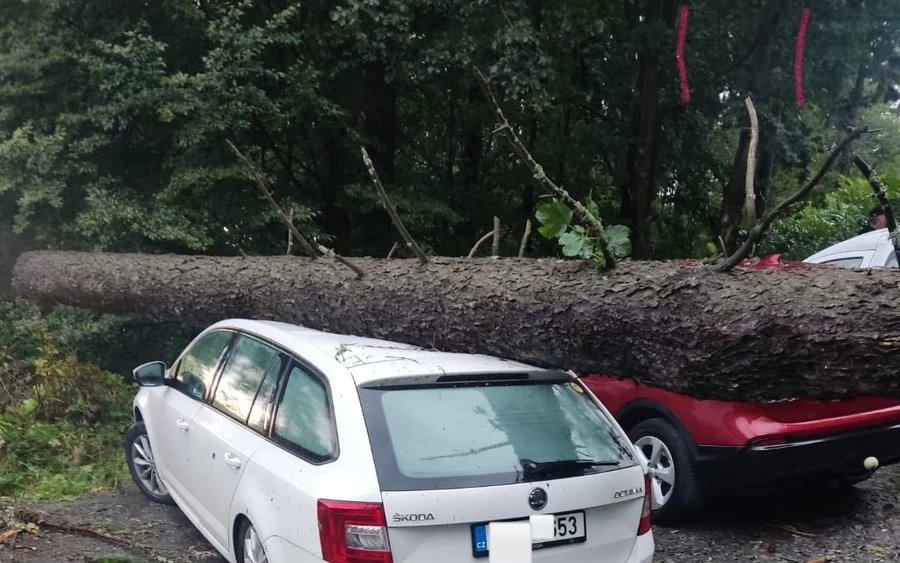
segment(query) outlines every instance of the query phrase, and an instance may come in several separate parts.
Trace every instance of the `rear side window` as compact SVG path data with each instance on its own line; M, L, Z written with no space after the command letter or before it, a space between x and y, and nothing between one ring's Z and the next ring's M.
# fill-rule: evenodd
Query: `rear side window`
M310 461L321 462L334 458L337 450L336 435L327 389L320 379L299 365L294 365L288 374L283 393L275 418L272 433L272 438Z
M182 358L178 366L174 379L173 386L186 394L199 400L204 400L208 390L213 383L216 371L225 349L234 334L227 331L213 331L203 336L192 345Z
M506 484L525 481L526 464L567 461L600 461L610 465L580 468L575 474L627 467L635 462L625 441L596 404L586 396L578 384L568 381L533 383L360 389L365 414L382 490L413 490L459 488Z
M226 363L218 383L212 403L213 407L227 415L242 422L247 420L258 392L269 368L277 356L277 351L272 347L258 340L242 335L238 339Z
M258 391L249 415L247 421L247 425L254 430L261 433L265 433L271 407L274 403L274 396L277 389L277 380L283 364L283 357L279 354L273 360Z
M828 264L843 268L855 269L860 267L863 261L863 257L849 257L823 262L826 264Z

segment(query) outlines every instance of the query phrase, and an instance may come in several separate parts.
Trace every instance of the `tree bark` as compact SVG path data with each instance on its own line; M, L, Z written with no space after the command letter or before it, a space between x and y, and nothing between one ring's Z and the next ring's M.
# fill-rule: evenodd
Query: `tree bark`
M623 262L612 272L601 275L580 262L555 260L434 258L427 266L408 259L353 258L367 273L362 280L327 258L186 256L39 251L22 253L14 270L14 287L23 296L45 306L58 303L110 313L209 323L232 317L279 320L333 332L389 339L449 351L492 354L541 366L634 378L646 384L699 398L748 401L876 395L900 397L900 379L896 374L900 351L900 313L896 272L843 270L827 266L804 266L782 270L737 269L723 275L709 266L684 262Z

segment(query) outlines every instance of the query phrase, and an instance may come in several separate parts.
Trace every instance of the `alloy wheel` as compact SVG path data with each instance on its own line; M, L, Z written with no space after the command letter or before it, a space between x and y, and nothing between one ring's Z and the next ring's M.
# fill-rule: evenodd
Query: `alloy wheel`
M167 490L159 478L155 461L147 434L142 434L135 439L132 445L132 459L138 478L143 486L153 494L159 496L164 496L168 494Z
M253 525L248 525L245 531L244 536L243 563L269 563L261 540Z
M649 435L637 439L634 443L647 458L651 477L651 504L652 510L657 511L667 504L672 496L675 484L675 468L672 455L665 443L655 436Z

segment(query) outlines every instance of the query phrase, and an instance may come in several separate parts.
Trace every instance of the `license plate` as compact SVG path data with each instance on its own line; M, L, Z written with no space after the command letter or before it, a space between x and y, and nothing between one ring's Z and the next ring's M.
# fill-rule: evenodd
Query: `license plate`
M532 543L533 550L568 544L579 543L586 541L585 513L581 511L554 514L554 539ZM472 537L472 548L473 556L477 558L489 556L488 533L488 523L480 523L471 525Z

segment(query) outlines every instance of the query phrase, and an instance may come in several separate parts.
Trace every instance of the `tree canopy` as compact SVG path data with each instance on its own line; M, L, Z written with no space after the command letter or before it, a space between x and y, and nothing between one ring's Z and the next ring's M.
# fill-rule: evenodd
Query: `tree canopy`
M794 82L797 34L804 4L797 0L698 1L691 3L684 53L691 101L682 101L675 53L681 16L673 0L615 2L570 0L355 0L296 2L257 0L122 2L107 0L9 0L0 17L0 221L41 247L87 250L227 254L282 254L286 247L286 231L224 142L228 137L264 172L275 196L303 234L347 255L385 256L398 239L368 180L358 149L365 146L408 227L428 252L463 256L498 216L503 226L502 254L515 255L526 220L539 222L540 189L496 133L493 114L471 70L474 65L486 72L510 122L550 177L580 201L591 201L606 225L626 225L633 258L704 257L747 236L741 213L748 118L743 99L750 95L760 116L756 215L804 182L849 126L865 123L880 130L854 145L893 190L900 189L900 126L895 106L900 98L900 19L892 0L823 0L812 4L802 63L804 106L798 107ZM843 160L806 203L776 227L759 252L778 251L799 259L858 230L874 201L848 160ZM537 235L529 242L529 256L562 254L562 247Z

